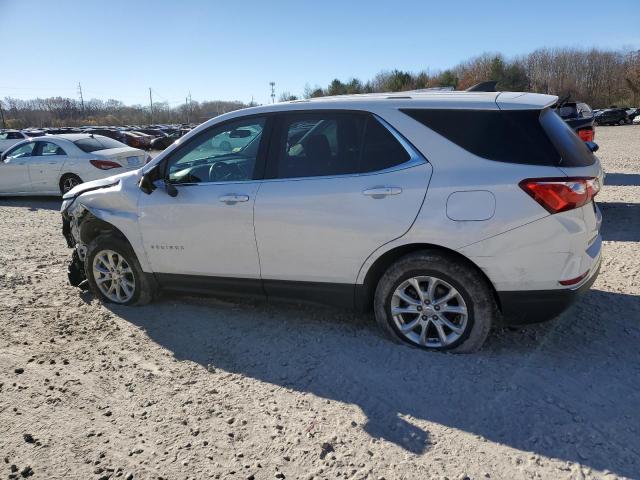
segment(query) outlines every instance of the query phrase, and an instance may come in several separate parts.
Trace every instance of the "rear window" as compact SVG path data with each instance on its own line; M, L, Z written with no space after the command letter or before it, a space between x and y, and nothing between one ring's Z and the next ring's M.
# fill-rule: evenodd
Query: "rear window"
M548 109L544 109L540 115L540 123L560 156L560 166L569 167L579 167L592 165L595 161L595 157L586 145L584 141L579 138L566 122L563 121L556 113Z
M119 148L127 147L127 145L113 139L107 137L101 136L95 136L76 140L74 143L82 150L87 153L101 150Z
M591 165L594 161L593 156L584 144L557 114L549 109L541 110L474 110L404 109L403 112L474 155L490 160L511 163L553 166L563 165L570 166L583 156L586 150Z

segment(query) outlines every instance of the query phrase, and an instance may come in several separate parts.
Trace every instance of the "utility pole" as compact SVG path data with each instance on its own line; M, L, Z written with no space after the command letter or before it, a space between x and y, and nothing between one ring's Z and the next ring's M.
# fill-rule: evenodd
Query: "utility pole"
M153 122L153 107L152 96L152 92L151 87L149 87L149 91L150 107L150 124L154 123Z
M269 84L271 88L271 94L270 94L272 101L272 103L275 103L275 82L271 81Z
M3 110L2 106L2 102L0 99L0 116L2 121L2 125L4 129L6 129L6 125Z
M82 117L84 120L85 116L85 108L84 103L82 89L81 84L82 83L78 82L78 92L80 97L82 113Z

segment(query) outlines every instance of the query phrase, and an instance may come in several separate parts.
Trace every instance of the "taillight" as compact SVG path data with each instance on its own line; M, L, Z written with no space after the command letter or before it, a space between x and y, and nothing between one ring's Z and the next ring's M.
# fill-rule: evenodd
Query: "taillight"
M593 142L595 137L595 133L593 128L591 127L587 127L589 128L585 128L578 130L578 136L585 142Z
M101 169L102 170L107 170L115 168L120 168L123 166L118 163L113 161L103 160L90 160L90 163L97 168Z
M520 187L543 207L552 214L578 208L588 203L593 199L600 189L600 184L598 178L573 177L549 178L525 179L519 183Z

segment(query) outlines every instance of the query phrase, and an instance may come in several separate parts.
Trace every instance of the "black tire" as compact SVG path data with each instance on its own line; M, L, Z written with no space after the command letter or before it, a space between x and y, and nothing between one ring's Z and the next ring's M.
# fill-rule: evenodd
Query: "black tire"
M153 298L156 290L155 285L150 277L143 272L135 254L127 241L116 235L111 233L106 233L98 236L88 244L85 260L85 274L91 290L102 302L109 303L115 303L125 305L134 305L138 306L148 304ZM117 302L105 296L98 286L95 278L94 278L93 265L95 257L104 250L110 250L115 252L125 259L126 263L130 266L134 282L134 290L133 294L129 300L121 302Z
M83 183L80 177L74 174L64 174L61 178L59 184L61 195L63 195L77 185Z
M374 299L374 310L376 321L385 333L394 341L407 343L418 348L456 353L468 353L476 351L482 347L493 325L497 324L499 317L499 311L490 285L479 271L452 255L426 250L406 255L391 265L381 278L376 289ZM408 338L399 329L391 313L391 300L396 289L408 279L420 276L435 277L453 286L462 297L466 306L467 315L466 326L458 339L447 345L441 346L433 346L423 345Z

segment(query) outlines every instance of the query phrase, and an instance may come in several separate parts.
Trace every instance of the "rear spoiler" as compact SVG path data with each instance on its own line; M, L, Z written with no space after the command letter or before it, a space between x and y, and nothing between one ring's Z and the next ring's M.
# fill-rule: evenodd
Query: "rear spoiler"
M496 92L496 86L498 82L496 81L485 81L474 85L465 90L467 92Z

